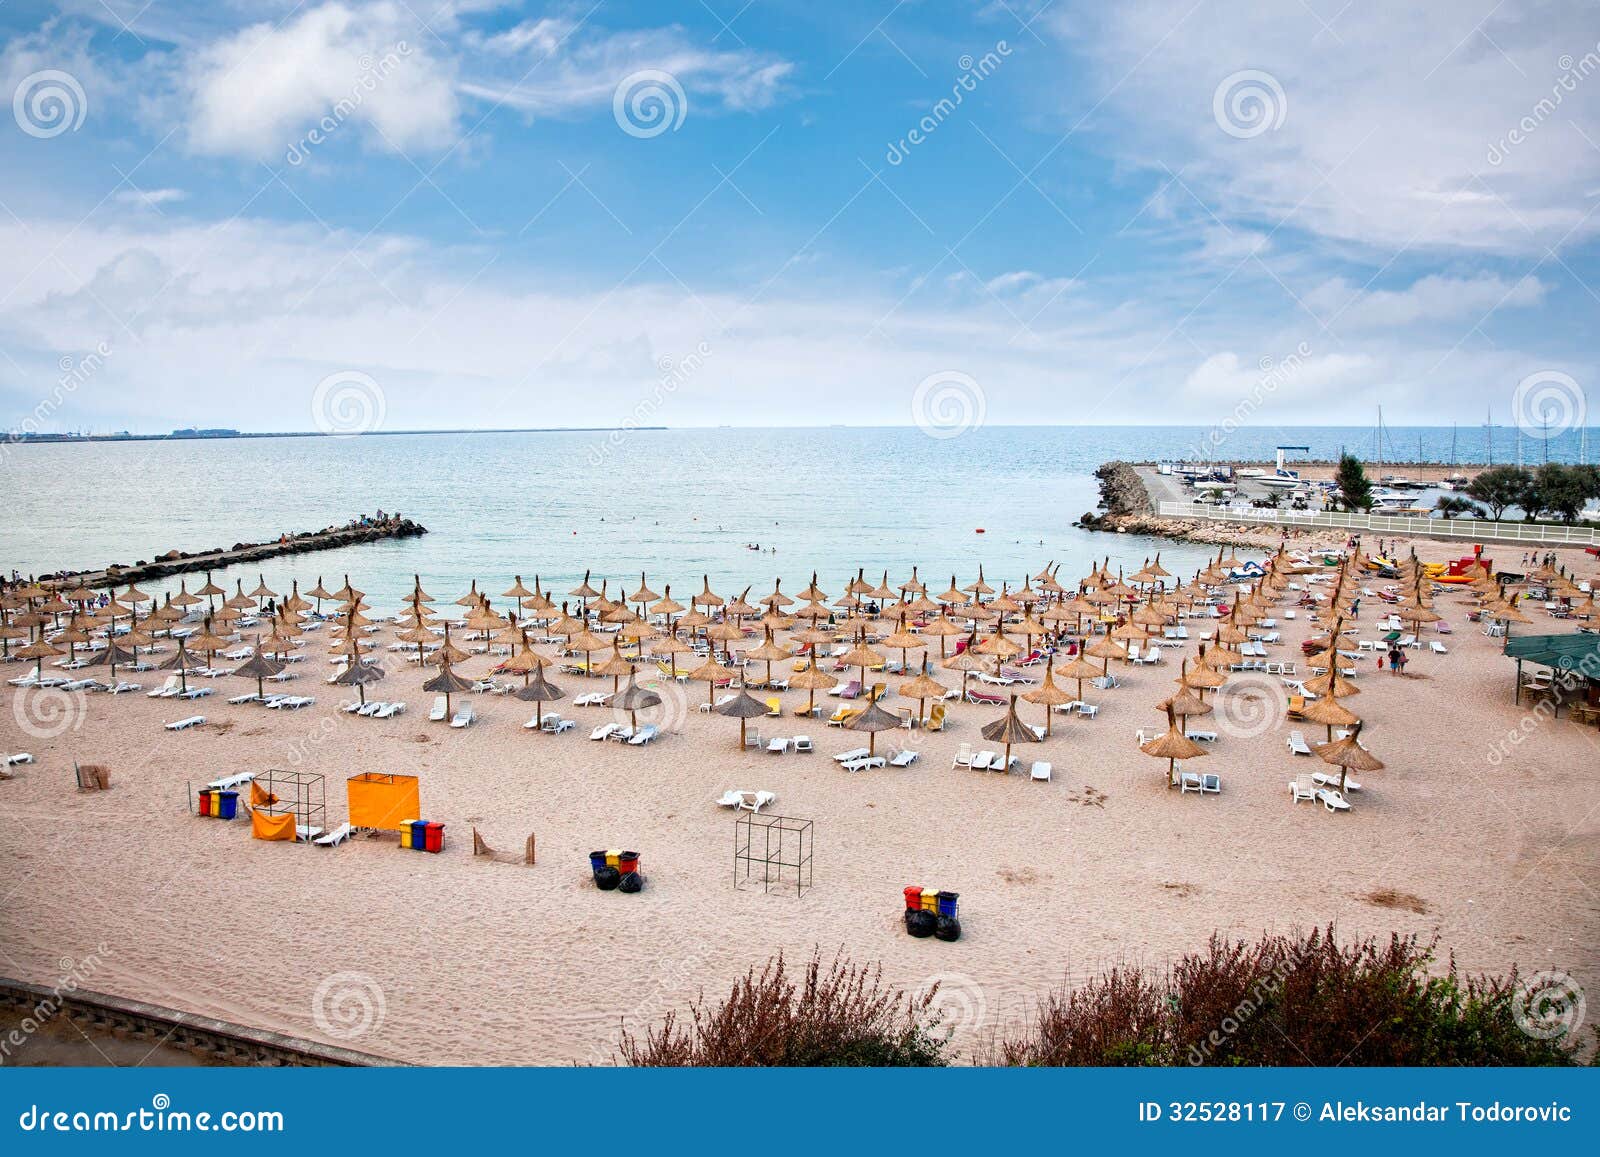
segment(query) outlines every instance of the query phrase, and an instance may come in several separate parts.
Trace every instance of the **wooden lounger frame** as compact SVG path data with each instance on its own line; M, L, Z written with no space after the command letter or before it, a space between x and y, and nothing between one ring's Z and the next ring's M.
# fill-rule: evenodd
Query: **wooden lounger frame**
M497 863L531 866L536 863L536 839L534 834L530 834L525 841L524 850L520 857L514 853L495 851L483 838L475 825L473 831L473 856L485 858Z

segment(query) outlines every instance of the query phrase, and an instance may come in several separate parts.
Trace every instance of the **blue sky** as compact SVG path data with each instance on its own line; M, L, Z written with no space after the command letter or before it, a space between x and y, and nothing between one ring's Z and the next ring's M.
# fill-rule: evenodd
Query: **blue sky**
M1593 3L1260 3L887 2L827 5L786 0L547 4L436 0L168 3L156 0L11 1L0 7L0 82L14 105L0 132L0 399L8 428L163 431L179 424L281 429L530 425L909 424L940 388L991 423L1366 423L1380 401L1394 422L1510 421L1518 383L1535 374L1592 395L1600 285L1600 11Z

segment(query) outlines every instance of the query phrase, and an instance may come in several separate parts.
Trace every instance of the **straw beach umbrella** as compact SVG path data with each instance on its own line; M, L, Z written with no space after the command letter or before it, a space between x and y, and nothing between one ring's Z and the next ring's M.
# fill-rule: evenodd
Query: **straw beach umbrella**
M876 733L897 728L902 725L899 717L888 712L878 705L874 695L865 709L847 719L843 724L844 728L854 731L866 731L869 735L869 757L875 755L875 739Z
M546 702L556 701L564 697L565 691L546 681L542 667L534 667L531 673L525 674L525 685L513 692L514 697L525 702L534 702L536 706L535 729L542 729L542 705Z
M1082 684L1085 679L1102 678L1103 672L1095 667L1080 654L1071 658L1059 671L1063 679L1070 678L1075 680L1077 684L1076 697L1081 702L1083 693Z
M1386 765L1360 744L1359 737L1363 726L1359 721L1345 738L1313 747L1313 751L1324 762L1341 768L1339 791L1344 794L1349 772L1354 771L1365 773L1383 769Z
M1173 708L1167 708L1168 729L1155 739L1141 745L1140 750L1149 756L1169 759L1168 786L1176 784L1176 761L1204 756L1208 753L1197 743L1189 739L1178 726Z
M1045 719L1046 737L1050 736L1052 732L1051 726L1054 707L1073 701L1074 696L1054 683L1053 656L1047 663L1044 682L1037 688L1024 692L1022 697L1025 701L1043 706L1045 710Z
M611 706L616 709L628 711L630 719L630 728L637 729L636 711L642 709L661 704L661 696L654 691L638 684L635 677L631 677L628 685L618 694L614 696Z
M713 653L706 661L689 673L688 678L698 681L706 681L708 685L708 705L713 704L715 687L718 682L731 681L737 674L734 670L718 662ZM767 709L763 704L761 709L764 714Z
M445 712L447 719L450 715L450 700L452 695L469 691L473 683L455 673L447 656L439 663L439 673L422 684L422 690L443 694L445 698Z
M357 687L359 703L365 704L365 686L380 681L386 676L386 672L381 665L369 662L361 658L358 652L352 651L351 660L333 681L336 685Z
M1003 767L1009 771L1011 761L1011 747L1016 743L1036 743L1041 741L1036 732L1022 721L1017 714L1017 695L1011 694L1007 714L1001 718L982 727L981 733L985 739L1005 744L1005 760Z
M807 716L816 712L815 693L817 689L831 689L837 681L831 676L819 670L813 661L801 671L791 677L789 683L791 689L808 691L808 701Z
M926 699L942 699L950 690L931 676L928 660L924 660L922 671L916 677L901 684L897 689L897 693L904 697L918 700L918 719L926 719Z
M254 678L257 683L257 698L265 697L263 679L279 674L284 668L284 664L270 658L261 652L258 635L252 642L252 657L230 673L235 676Z
M747 745L747 720L768 714L767 707L749 695L747 691L741 690L738 695L726 703L715 706L714 711L724 716L738 718L740 723L739 750L744 750Z

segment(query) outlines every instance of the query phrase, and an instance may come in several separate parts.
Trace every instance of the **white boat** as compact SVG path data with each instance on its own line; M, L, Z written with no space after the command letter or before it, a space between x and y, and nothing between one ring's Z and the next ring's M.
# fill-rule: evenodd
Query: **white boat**
M1261 485L1277 489L1290 490L1299 488L1302 484L1302 480L1296 475L1291 472L1283 471L1270 476L1263 476L1254 480Z

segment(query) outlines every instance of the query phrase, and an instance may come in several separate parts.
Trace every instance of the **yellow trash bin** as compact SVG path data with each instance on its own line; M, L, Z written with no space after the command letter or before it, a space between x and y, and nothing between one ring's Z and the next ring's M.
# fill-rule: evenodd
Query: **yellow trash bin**
M416 820L408 819L401 822L400 830L401 847L407 849L413 848L413 825Z
M937 904L938 890L933 888L923 888L921 895L921 905L923 910L937 913Z

